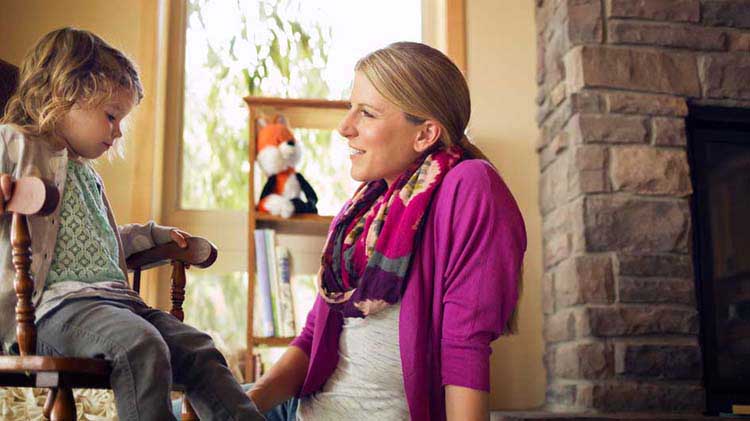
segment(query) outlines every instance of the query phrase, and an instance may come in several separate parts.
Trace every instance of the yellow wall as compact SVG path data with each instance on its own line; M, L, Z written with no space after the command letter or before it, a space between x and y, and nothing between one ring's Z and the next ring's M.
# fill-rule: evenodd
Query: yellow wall
M467 0L467 47L469 79L473 102L471 135L497 166L513 192L525 217L528 239L523 296L521 302L518 335L502 338L493 345L491 406L496 409L529 408L540 405L544 399L545 373L542 366L541 255L541 225L537 203L538 163L534 148L537 130L534 123L535 69L534 2L526 0ZM156 115L158 60L158 2L149 0L109 1L93 0L2 0L0 19L0 58L18 65L27 49L46 32L64 25L75 26L93 31L130 56L139 65L147 96L134 113L128 138L127 159L101 163L99 167L119 222L141 221L158 216L160 205L152 193L161 191L154 184L154 174L160 167L158 150L163 142L157 134L160 118Z
M151 145L154 139L154 82L156 62L156 33L157 27L156 2L145 0L114 1L82 0L51 1L46 0L3 0L0 16L0 58L18 65L26 52L42 35L61 26L72 26L93 31L114 46L122 50L137 63L140 68L146 95L144 101L135 109L128 128L126 150L127 159L116 159L111 162L102 159L97 168L105 182L108 194L119 223L125 223L150 217L151 203L133 203L140 188L134 184L141 179L143 171L150 171ZM145 151L146 159L136 161L133 156L143 157Z
M519 335L501 338L493 344L491 385L492 389L491 408L516 409L537 407L543 403L547 376L542 364L543 345L542 334L541 283L541 220L538 205L538 162L535 150L537 131L534 119L536 88L535 82L536 62L534 14L534 2L526 0L467 0L466 20L467 34L468 79L472 97L472 115L469 134L497 167L512 191L524 216L528 240L524 271L524 282L519 315Z

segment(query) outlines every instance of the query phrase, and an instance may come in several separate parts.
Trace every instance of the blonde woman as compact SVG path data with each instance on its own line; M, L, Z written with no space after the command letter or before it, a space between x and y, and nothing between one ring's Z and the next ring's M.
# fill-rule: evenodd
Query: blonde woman
M122 135L121 124L143 97L143 90L134 64L122 53L88 31L63 28L45 35L27 55L21 66L19 87L9 102L0 125L0 184L4 201L10 197L10 177L40 176L54 182L61 192L62 199L56 210L48 217L29 217L29 224L33 240L32 269L36 284L33 296L38 335L37 350L43 355L97 358L102 357L112 362L111 383L120 420L173 420L170 399L172 379L185 385L187 395L202 420L258 420L262 417L237 383L208 335L180 322L170 314L148 307L128 285L125 258L132 253L172 240L185 248L187 233L152 223L116 226L100 177L90 163L113 147ZM0 268L4 282L0 283L0 331L5 347L13 343L15 294L13 289L10 238L10 218L0 220Z
M350 110L338 128L351 147L352 177L363 183L332 223L324 250L319 278L319 294L302 333L273 368L248 393L269 419L441 420L488 420L489 363L490 343L507 331L518 298L518 281L526 245L524 221L508 188L492 166L463 136L470 117L470 100L467 83L455 65L440 52L423 44L402 42L377 50L356 64Z

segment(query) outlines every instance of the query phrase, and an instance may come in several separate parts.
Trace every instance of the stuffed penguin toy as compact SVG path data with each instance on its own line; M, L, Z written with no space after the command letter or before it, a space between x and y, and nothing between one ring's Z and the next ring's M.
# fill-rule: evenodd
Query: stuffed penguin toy
M261 194L257 210L286 218L295 213L317 213L317 195L311 186L301 174L294 171L301 158L301 146L295 138L283 116L276 116L270 123L265 119L261 118L257 120L258 134L256 138L257 161L260 167L268 177Z

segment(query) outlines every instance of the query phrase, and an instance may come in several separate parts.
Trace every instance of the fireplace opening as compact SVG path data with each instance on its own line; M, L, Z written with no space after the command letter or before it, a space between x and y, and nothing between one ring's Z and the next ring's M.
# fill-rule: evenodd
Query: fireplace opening
M733 405L750 405L750 109L715 107L690 107L687 122L688 148L694 192L692 203L694 230L693 251L697 294L701 325L701 340L708 413L731 413Z

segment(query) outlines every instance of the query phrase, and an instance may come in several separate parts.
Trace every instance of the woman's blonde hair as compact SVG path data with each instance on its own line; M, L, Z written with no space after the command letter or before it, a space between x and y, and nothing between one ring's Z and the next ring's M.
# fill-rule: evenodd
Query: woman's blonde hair
M368 54L357 62L354 71L360 71L383 97L405 113L407 119L415 123L420 123L428 119L433 119L439 122L444 132L440 139L445 145L458 144L466 150L470 157L487 159L474 145L469 143L464 133L471 115L471 103L468 85L461 71L448 57L438 50L427 45L414 42L397 42Z
M143 98L143 89L136 67L123 53L107 44L103 39L88 31L66 27L53 31L42 37L23 59L20 70L18 87L6 106L5 113L0 123L15 125L26 134L34 136L49 136L55 134L56 123L78 102L87 105L98 105L112 97L120 88L132 93L136 104Z

